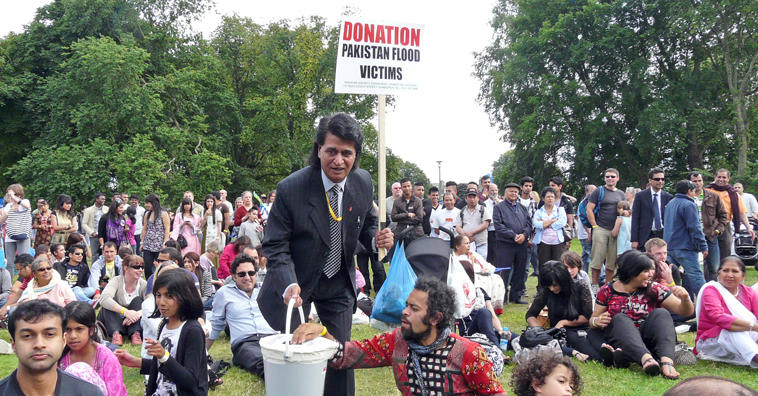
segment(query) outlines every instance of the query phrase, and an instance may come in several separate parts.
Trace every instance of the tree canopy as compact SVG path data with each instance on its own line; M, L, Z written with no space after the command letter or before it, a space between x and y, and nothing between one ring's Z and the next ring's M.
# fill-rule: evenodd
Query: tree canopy
M318 16L260 24L239 15L225 16L209 39L192 30L191 24L214 6L210 0L58 0L40 8L23 32L0 39L0 134L5 148L0 154L1 184L22 183L30 196L52 198L63 192L73 196L78 204L88 204L96 192L159 193L175 204L186 189L202 195L220 187L229 190L230 198L244 190L268 191L290 173L305 166L319 117L342 111L354 116L365 130L367 148L363 166L376 172L376 132L372 124L378 104L377 96L335 94L333 90L339 29ZM400 174L429 182L417 166L388 153L388 181Z
M649 168L661 167L671 175L669 179L683 176L688 170L727 167L742 178L750 178L748 153L756 147L756 132L749 126L758 113L755 104L758 80L755 64L758 57L758 2L748 0L720 1L670 0L500 0L493 11L491 23L494 33L493 42L476 55L475 74L481 81L479 100L513 149L506 162L531 175L538 175L558 169L573 186L600 181L601 171L612 166L620 170L622 185L645 186Z

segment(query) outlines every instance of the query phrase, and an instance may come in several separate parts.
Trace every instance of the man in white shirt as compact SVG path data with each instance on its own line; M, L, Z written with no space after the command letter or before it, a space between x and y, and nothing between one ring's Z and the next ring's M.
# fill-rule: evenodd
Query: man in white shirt
M434 214L430 219L430 224L432 228L432 235L441 238L446 241L450 241L450 236L446 233L439 230L441 226L453 232L453 235L456 235L455 224L455 219L460 217L460 209L455 208L455 198L454 193L446 192L443 198L444 208L437 211Z
M487 182L487 187L482 187L487 189L486 194L485 204L488 210L492 213L494 206L502 201L500 200L498 186L490 181L489 177L485 175L482 180ZM487 255L489 262L494 262L496 243L497 243L494 225L491 221L487 229L487 243L488 247Z
M735 183L733 187L741 197L742 201L748 212L748 217L751 217L758 220L758 202L755 196L749 193L744 192L744 186L740 183Z
M400 198L402 194L402 190L400 182L396 182L391 185L392 195L386 199L386 206L387 210L386 211L387 219L384 221L389 221L388 226L393 232L396 227L397 223L393 222L389 219L392 208L396 199Z
M461 211L459 216L456 219L456 231L460 234L466 235L470 241L476 243L476 252L480 254L486 261L487 257L487 229L492 221L492 212L485 206L479 204L479 192L475 187L467 190L466 200L467 204Z
M134 253L141 256L141 236L143 228L143 223L145 211L144 207L140 206L139 201L139 195L135 194L131 194L129 202L136 210L136 220L135 231L134 235L136 243L136 250Z

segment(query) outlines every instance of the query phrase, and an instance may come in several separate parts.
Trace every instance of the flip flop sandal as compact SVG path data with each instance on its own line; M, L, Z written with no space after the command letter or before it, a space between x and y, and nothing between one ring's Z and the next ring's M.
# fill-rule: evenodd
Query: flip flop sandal
M675 376L671 376L664 374L662 370L661 369L661 374L664 378L672 380L678 380L680 376L678 374ZM669 366L670 368L670 370L675 370L674 365L673 363L669 362L661 362L661 365L664 366Z
M645 373L650 376L656 376L661 373L661 368L657 361L653 358L651 357L644 361L642 366ZM648 364L648 363L652 361L654 363Z
M620 368L627 368L630 366L630 362L628 361L624 355L622 350L620 349L616 349L613 354L613 363L615 367Z
M603 365L607 367L612 367L614 364L614 351L612 347L606 344L603 344L598 352L603 360Z

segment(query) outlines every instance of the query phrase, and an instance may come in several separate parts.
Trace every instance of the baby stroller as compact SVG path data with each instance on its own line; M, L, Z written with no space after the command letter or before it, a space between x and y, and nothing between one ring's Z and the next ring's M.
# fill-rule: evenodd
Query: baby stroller
M758 238L753 241L744 224L740 224L740 228L739 232L736 232L734 236L734 250L736 255L741 258L746 265L755 265L758 270ZM758 230L758 221L750 216L749 221L754 230Z
M405 255L413 270L418 277L425 276L432 277L447 282L447 276L450 257L454 248L454 234L449 230L444 227L440 227L440 231L444 232L450 236L449 242L442 239L425 236L420 237L407 244L405 248ZM398 240L402 240L408 232L412 231L412 227L408 227L399 234Z

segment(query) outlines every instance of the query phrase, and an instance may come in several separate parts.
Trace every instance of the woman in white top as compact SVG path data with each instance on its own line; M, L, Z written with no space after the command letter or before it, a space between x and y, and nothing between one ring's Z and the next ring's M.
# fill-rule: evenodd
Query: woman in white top
M502 278L494 274L495 268L492 264L488 263L479 253L470 250L470 241L465 235L459 234L454 238L455 250L455 254L460 261L469 261L472 265L474 269L475 277L474 283L477 288L480 288L488 294L492 300L492 305L495 312L498 316L503 313L503 300L505 296L505 287Z
M23 187L19 184L13 184L8 187L5 197L5 201L6 205L0 211L0 223L5 224L6 231L5 244L5 262L13 264L16 256L28 253L30 246L30 239L32 218L30 214L30 201L24 198L24 192ZM11 266L6 265L7 268L16 268Z
M556 197L556 191L551 187L546 187L542 190L541 194L544 205L536 211L533 217L532 222L535 228L535 232L533 242L537 247L538 260L540 269L546 262L551 260L560 261L561 256L565 250L563 228L567 223L567 216L565 211L562 207L555 205ZM538 288L540 287L538 278Z
M204 211L201 226L203 230L203 243L201 244L202 252L205 252L209 244L215 241L222 241L222 231L223 227L222 225L224 218L220 210L217 209L213 195L209 194L205 196L204 205Z

